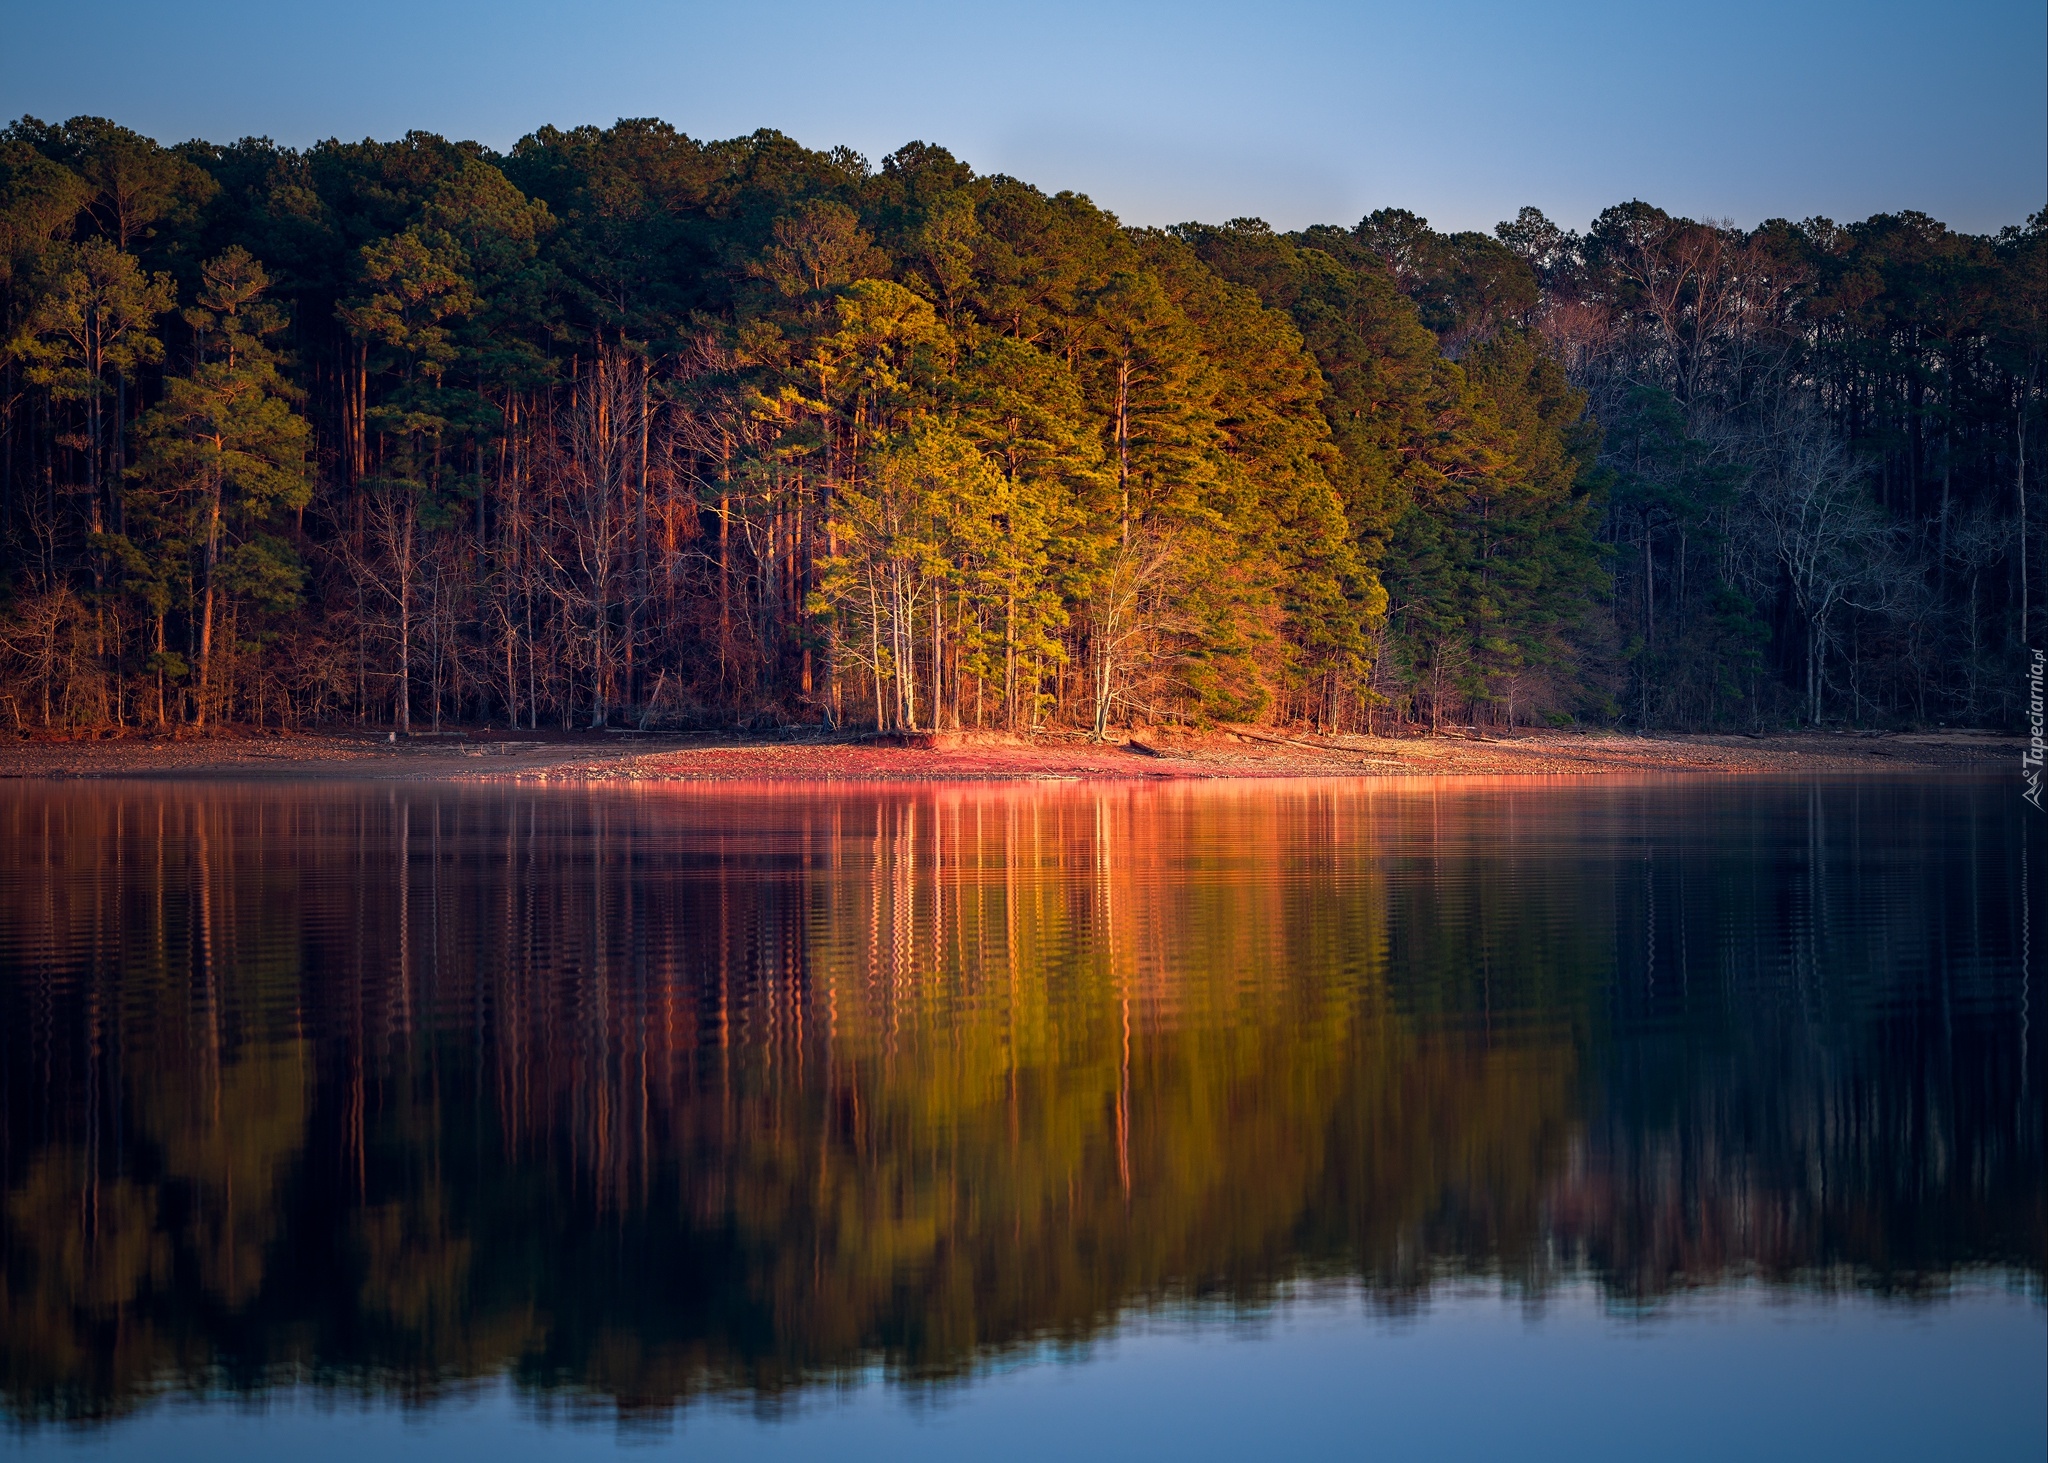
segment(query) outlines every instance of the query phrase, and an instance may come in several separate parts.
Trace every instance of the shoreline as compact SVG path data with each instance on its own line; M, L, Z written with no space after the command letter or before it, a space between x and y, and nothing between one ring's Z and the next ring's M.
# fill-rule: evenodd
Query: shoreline
M1153 728L1125 740L1100 743L1069 737L1022 738L990 733L928 733L886 737L463 730L393 742L375 734L230 732L206 737L135 737L78 741L22 740L0 743L0 779L209 779L506 782L901 782L1161 781L1266 778L1844 773L1990 772L2017 765L2027 739L1991 732L1711 734L1624 735L1620 733L1528 731L1501 740L1454 733L1408 738L1315 735L1244 726L1193 732Z

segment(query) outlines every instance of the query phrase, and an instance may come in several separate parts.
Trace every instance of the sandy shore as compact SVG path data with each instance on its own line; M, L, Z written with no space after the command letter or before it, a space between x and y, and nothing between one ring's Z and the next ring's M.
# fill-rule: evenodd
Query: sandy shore
M1104 744L1069 738L1018 739L969 733L894 739L660 734L473 731L393 742L380 735L232 733L207 737L0 741L0 778L166 777L506 781L983 781L1256 777L1630 774L1881 773L2016 769L2024 739L1982 732L1728 736L1540 732L1500 740L1453 735L1415 738L1330 737L1247 728L1193 733L1152 732Z

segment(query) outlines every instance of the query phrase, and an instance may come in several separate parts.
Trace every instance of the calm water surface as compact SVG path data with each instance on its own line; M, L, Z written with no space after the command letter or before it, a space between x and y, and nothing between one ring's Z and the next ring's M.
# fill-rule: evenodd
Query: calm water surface
M577 791L374 785L28 784L0 794L0 1449L59 1457L573 1457L641 1444L694 1456L1346 1455L2040 1457L2048 1442L2043 997L2048 838L2010 781L1064 785L990 788Z

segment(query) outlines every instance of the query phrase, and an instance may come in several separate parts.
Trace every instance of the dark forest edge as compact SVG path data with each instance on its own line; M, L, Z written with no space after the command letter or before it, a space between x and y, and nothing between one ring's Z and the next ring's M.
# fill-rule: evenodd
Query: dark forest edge
M1573 235L1530 208L1488 235L1438 233L1406 211L1283 235L1254 220L1129 229L1081 196L975 174L940 148L914 142L873 167L852 151L811 152L776 132L701 144L654 120L533 133L504 155L429 135L291 150L260 140L164 148L107 120L21 121L0 132L0 723L12 730L272 725L767 726L1038 729L1255 720L1364 731L1585 722L1671 728L2017 723L2044 606L2038 491L2048 299L2048 211L1992 237L1962 235L1919 213L1736 228L1624 203Z

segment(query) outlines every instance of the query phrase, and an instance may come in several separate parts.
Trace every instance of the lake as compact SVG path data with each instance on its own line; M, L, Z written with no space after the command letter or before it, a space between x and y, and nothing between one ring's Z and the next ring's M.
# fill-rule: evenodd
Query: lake
M382 783L0 783L0 1450L56 1458L576 1457L642 1447L703 1457L1373 1456L2029 1458L2048 1448L2043 992L2048 836L2011 779L1500 780L569 789Z

